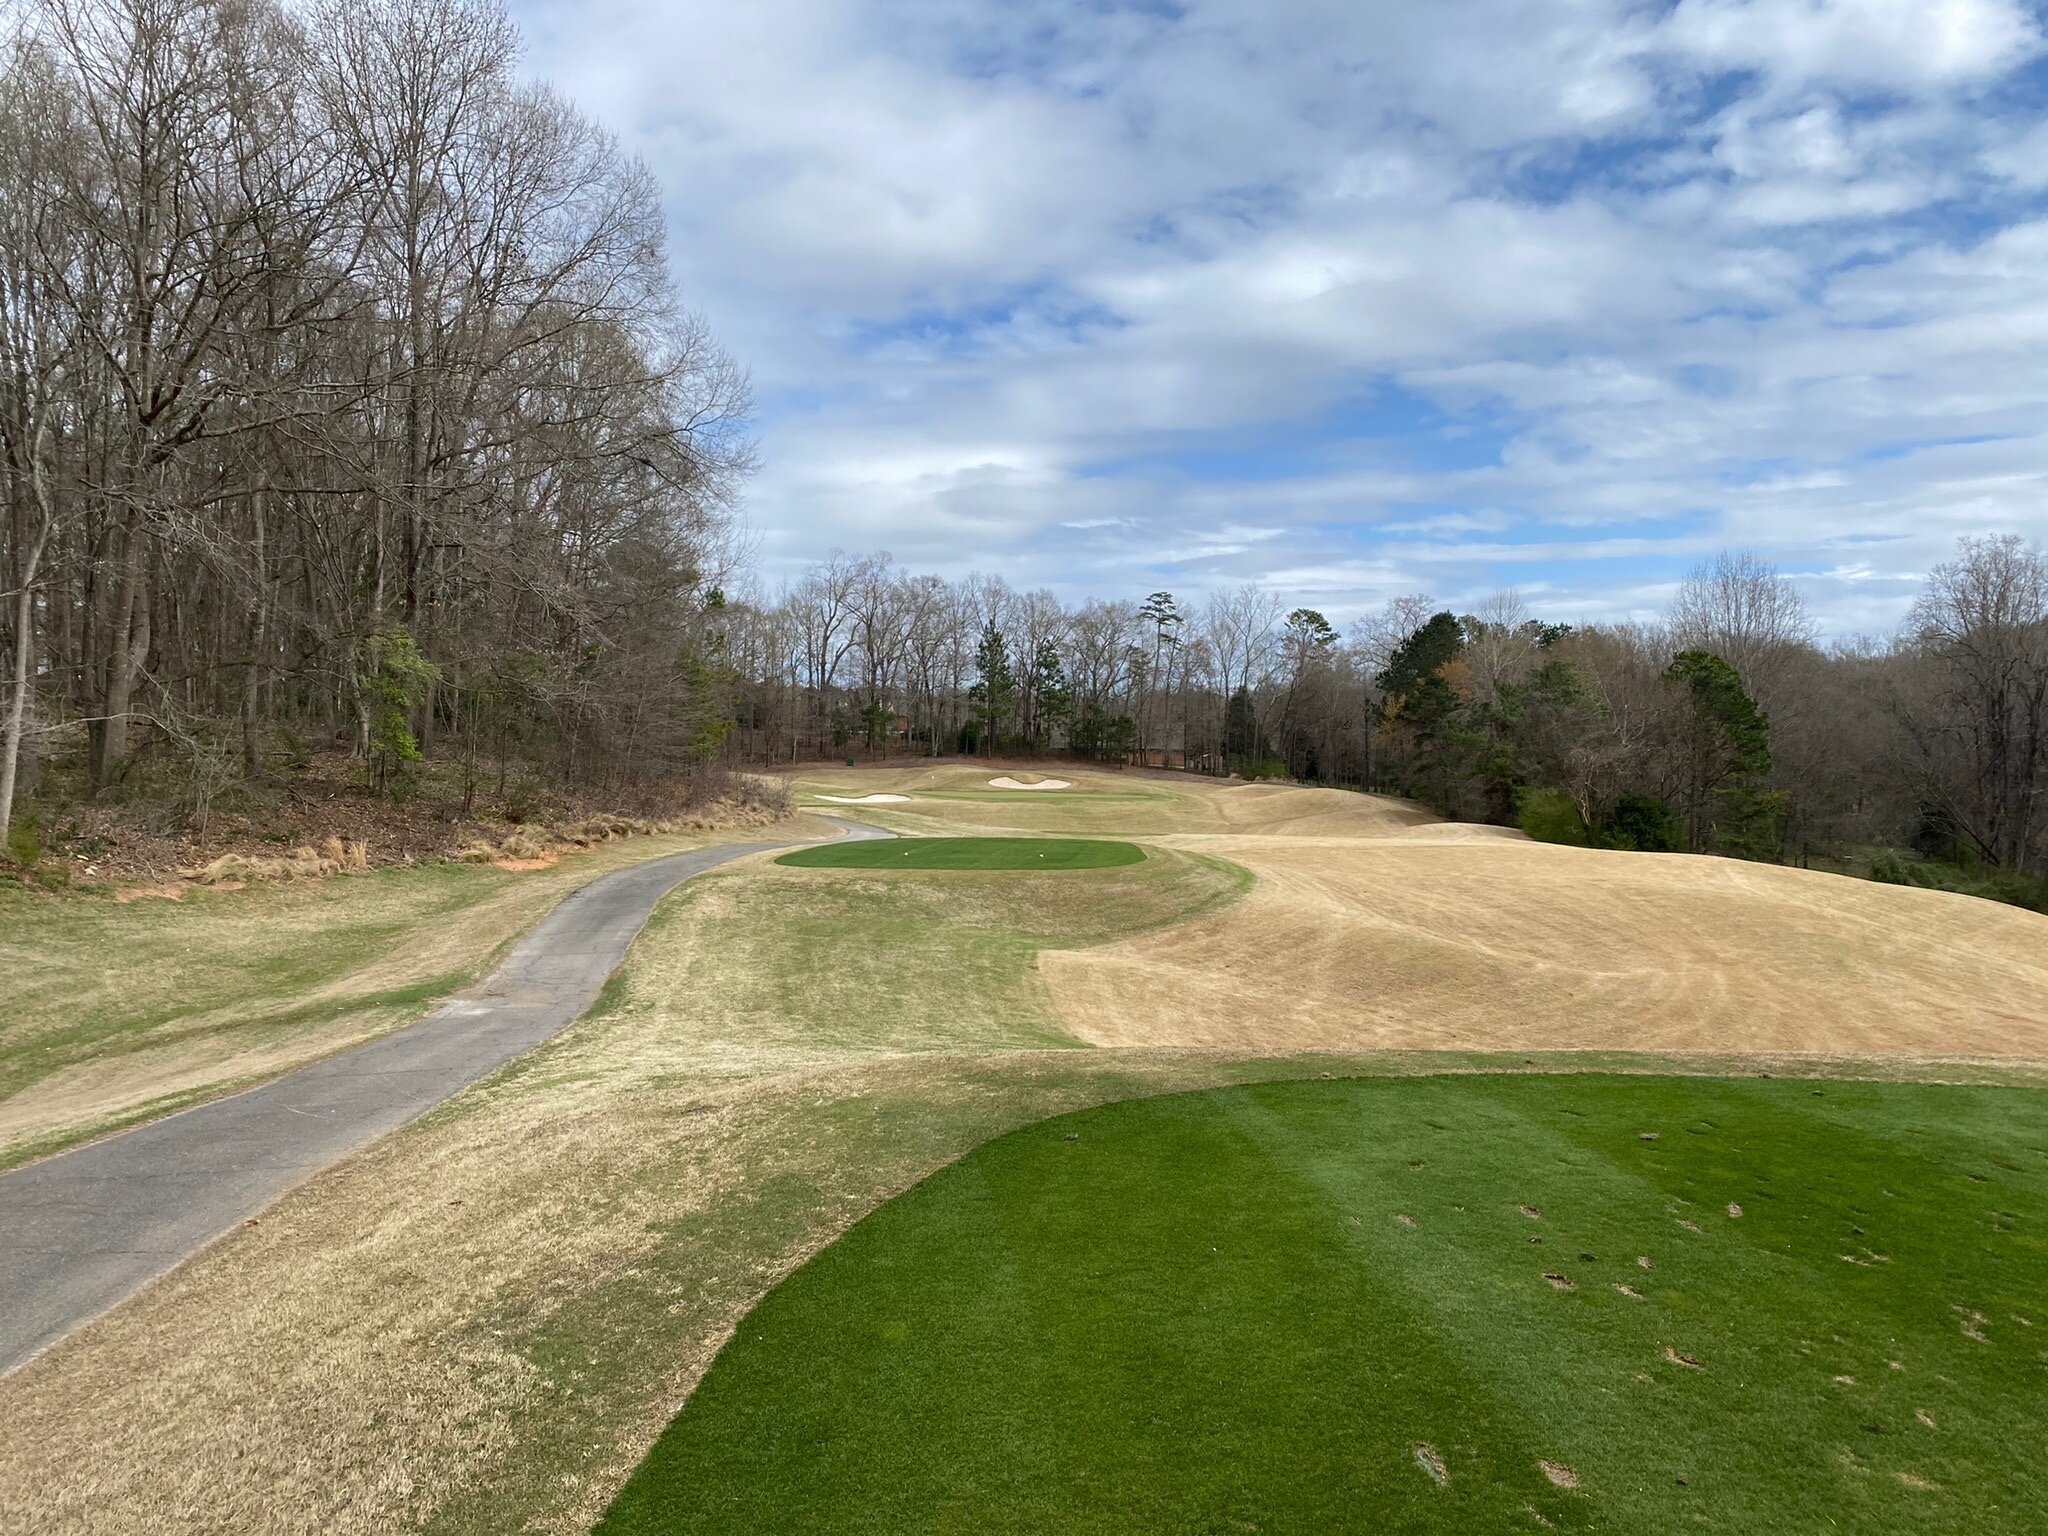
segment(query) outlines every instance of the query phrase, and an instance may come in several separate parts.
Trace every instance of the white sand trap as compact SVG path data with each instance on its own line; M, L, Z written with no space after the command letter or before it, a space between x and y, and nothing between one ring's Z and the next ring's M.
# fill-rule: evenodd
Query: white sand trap
M833 803L855 805L897 803L906 803L912 798L906 795L890 793L873 793L864 796L854 797L820 794L816 798Z
M1047 778L1034 783L1026 783L1008 776L1002 776L989 780L990 787L1007 790L1063 790L1071 787L1070 781Z

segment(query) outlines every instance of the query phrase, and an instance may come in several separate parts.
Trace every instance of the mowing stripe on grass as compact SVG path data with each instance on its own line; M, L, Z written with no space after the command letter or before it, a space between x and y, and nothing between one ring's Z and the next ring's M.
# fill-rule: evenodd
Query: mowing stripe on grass
M904 1532L1820 1530L2019 1533L2048 1528L2048 1465L2016 1448L2038 1443L2048 1377L2048 1095L2036 1090L1581 1076L1291 1082L1133 1102L1048 1122L995 1141L881 1209L781 1286L748 1318L607 1516L603 1536L736 1530Z
M776 863L797 867L850 869L1062 871L1126 866L1141 862L1145 856L1141 848L1125 841L1015 837L933 837L817 845L782 856Z

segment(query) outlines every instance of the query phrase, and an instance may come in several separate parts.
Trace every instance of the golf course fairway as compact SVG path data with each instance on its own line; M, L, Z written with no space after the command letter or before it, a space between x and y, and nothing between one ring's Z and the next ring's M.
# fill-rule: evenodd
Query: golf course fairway
M971 1532L1811 1531L2030 1532L2048 1528L2048 1478L2036 1435L2048 1370L2048 1097L2033 1089L1742 1079L1537 1075L1318 1080L1162 1096L1060 1117L999 1138L880 1208L771 1293L743 1324L599 1526L606 1536L698 1531Z
M1068 870L1119 867L1140 863L1146 855L1129 841L1020 837L921 837L887 840L832 843L809 847L782 856L775 862L792 867L849 869L962 870Z

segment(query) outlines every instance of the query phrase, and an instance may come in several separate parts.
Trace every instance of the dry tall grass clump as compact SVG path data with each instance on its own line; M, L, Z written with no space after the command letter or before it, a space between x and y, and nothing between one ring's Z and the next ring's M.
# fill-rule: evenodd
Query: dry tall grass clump
M636 836L739 830L775 824L794 814L794 802L786 786L779 781L750 775L722 774L717 777L717 794L700 797L695 791L685 799L683 813L669 816L637 816L614 812L599 813L566 823L516 828L501 839L474 839L448 855L455 862L478 863L527 862L544 859L569 849L585 849Z
M279 856L267 856L236 853L225 854L201 866L180 870L181 878L200 885L217 885L254 880L283 880L362 872L368 869L368 844L331 836L316 844L300 845Z

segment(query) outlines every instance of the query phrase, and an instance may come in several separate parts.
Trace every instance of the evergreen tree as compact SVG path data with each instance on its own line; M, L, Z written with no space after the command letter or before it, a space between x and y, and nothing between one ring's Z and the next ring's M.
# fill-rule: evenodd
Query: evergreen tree
M1072 692L1058 648L1051 639L1041 642L1033 667L1032 691L1037 703L1037 721L1041 735L1040 745L1048 745L1054 732L1066 726L1072 714L1073 705Z
M977 649L976 660L978 679L968 691L980 725L981 743L985 751L992 754L1014 707L1017 690L1017 683L1004 636L991 618L985 625Z
M1748 858L1776 858L1784 795L1767 789L1772 762L1767 718L1747 692L1734 668L1719 656L1701 649L1678 652L1665 674L1666 682L1683 691L1685 707L1681 710L1677 761L1693 852L1713 850Z

